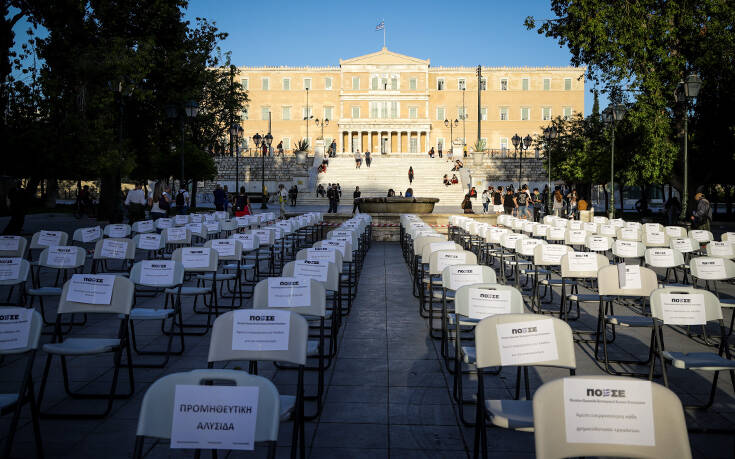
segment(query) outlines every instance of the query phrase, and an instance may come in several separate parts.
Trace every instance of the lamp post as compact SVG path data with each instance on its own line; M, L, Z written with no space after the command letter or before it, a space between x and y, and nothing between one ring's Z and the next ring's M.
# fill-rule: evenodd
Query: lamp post
M466 117L465 95L466 84L465 82L465 87L462 88L462 108L463 130L463 151L466 144L466 121L467 115Z
M517 154L520 147L520 154L518 155L519 161L519 190L521 189L522 183L522 163L523 151L529 149L533 139L532 139L528 133L526 137L522 138L516 133L511 139L513 145Z
M261 184L262 200L261 209L267 209L267 200L265 184L265 153L266 152L262 153L261 170ZM258 132L253 136L253 140L256 146L257 150L262 142L266 144L270 148L273 138L270 132L264 137L260 136Z
M328 126L329 122L328 118L321 120L317 118L316 117L315 122L316 126L321 128L321 137L322 141L324 141L324 137L323 133L325 125L326 126ZM323 151L324 149L324 144L323 146ZM324 150L322 154L324 155Z
M684 81L680 81L675 91L675 97L677 102L685 104L684 117L684 141L683 160L684 170L682 203L682 212L680 216L680 220L686 220L689 196L688 193L688 118L689 104L697 97L702 85L702 80L697 74L691 73Z
M304 116L304 118L306 126L306 138L307 142L308 142L309 138L309 120L311 117L309 106L309 87L305 88L306 92L306 116ZM308 149L310 145L307 143L307 155L308 157Z
M236 149L235 155L236 161L236 168L235 191L236 195L239 191L239 151L239 140L243 133L243 128L239 124L235 123L230 126L230 136L234 141Z
M551 212L552 210L552 200L551 177L551 163L550 146L550 142L557 137L557 131L553 125L549 127L543 129L543 134L545 141L546 152L548 168L548 182L547 186L548 192L548 199L547 197L548 205L548 211Z
M176 105L168 105L166 108L166 114L169 119L175 119L180 117L181 129L181 137L180 160L181 165L180 188L184 188L185 178L185 159L184 155L185 131L186 124L189 119L195 118L198 114L199 107L197 101L190 100L185 103L183 113L180 114Z
M458 126L458 121L456 118L453 122L446 119L444 121L445 127L449 127L450 129L450 147L451 149L450 151L453 155L453 128Z
M477 111L477 145L480 146L481 144L481 102L482 80L481 65L478 65L476 72L478 80L478 91L477 104L478 102Z
M609 218L614 220L616 211L615 204L614 175L615 131L616 123L622 120L626 110L624 105L620 104L612 104L602 111L603 121L611 127L611 184L610 191L611 189L610 205Z

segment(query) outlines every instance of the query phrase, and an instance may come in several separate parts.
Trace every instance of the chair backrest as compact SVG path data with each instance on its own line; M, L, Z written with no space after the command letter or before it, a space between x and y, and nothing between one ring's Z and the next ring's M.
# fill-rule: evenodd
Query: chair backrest
M561 242L565 241L567 229L564 227L557 226L553 226L548 229L546 236L546 241L556 241ZM566 220L561 220L564 221Z
M218 268L219 259L217 250L206 247L185 247L183 248L177 248L173 253L171 259L181 264L186 272L216 272Z
M563 256L574 251L571 247L560 244L543 244L535 246L534 251L533 264L537 266L557 266L561 264L561 260Z
M275 242L275 231L267 228L260 228L259 229L255 229L250 232L258 238L260 247L267 246L272 246Z
M84 243L94 243L103 237L103 233L102 229L98 224L98 226L83 228L77 228L74 232L72 238L73 242Z
M317 260L335 263L338 272L343 272L343 266L344 260L340 251L333 247L324 247L321 246L317 247L312 247L311 250L307 248L299 250L296 255L296 260ZM317 249L319 250L312 250Z
M131 233L131 229L130 225L121 223L119 224L109 224L104 227L104 236L112 238L128 238Z
M533 237L546 238L549 227L549 224L537 224L534 228L533 233Z
M42 249L53 246L65 246L68 241L68 233L61 231L54 231L42 230L33 234L30 245L30 249Z
M538 245L547 244L547 242L542 239L528 238L517 239L515 249L516 253L524 257L533 257L535 248Z
M189 215L176 215L173 217L174 225L177 226L185 226L191 221Z
M726 232L721 234L721 241L735 243L735 232Z
M161 229L161 230L173 227L174 223L173 219L166 217L162 218L160 218L155 221L155 225L157 229Z
M562 256L561 263L561 278L596 278L600 268L609 265L609 261L607 257L601 254L593 252L571 252Z
M190 232L191 236L196 236L203 239L207 239L207 230L204 224L200 222L192 222L181 226L184 227Z
M0 257L0 285L14 285L25 282L27 281L30 270L30 263L26 260L17 255L16 257Z
M516 247L516 243L521 240L529 237L522 233L511 232L504 235L501 241L501 246L506 249L511 251L515 251Z
M255 423L255 434L254 438L255 442L270 441L277 441L279 429L280 398L278 391L273 383L265 377L249 374L245 371L226 369L203 369L189 372L174 373L161 377L148 387L142 400L138 420L136 435L153 438L164 439L170 439L172 429L176 387L187 385L202 385L210 381L215 381L241 387L258 387L257 417Z
M735 245L732 244L726 241L712 241L707 244L706 248L707 256L720 258L724 258L731 259L735 258Z
M535 448L536 457L540 459L558 459L570 457L623 457L688 459L692 456L683 408L680 400L672 391L658 384L629 377L601 375L597 376L578 376L556 379L542 385L534 394L533 406ZM581 431L566 423L595 417L581 418L566 410L578 409L584 414L595 416L600 413L594 411L601 403L594 403L602 398L588 392L589 388L605 390L614 389L630 391L631 386L636 389L648 392L650 387L650 410L644 419L612 421L621 426L651 427L653 438L644 440L652 446L611 441L613 435L626 435L607 431ZM592 426L602 425L609 428L603 421L595 422L577 421ZM569 400L575 400L575 406L570 405Z
M253 251L259 249L260 245L258 237L253 234L249 231L241 233L236 233L229 236L230 239L235 239L241 242L243 252L248 252Z
M616 236L617 240L632 241L637 242L641 241L642 237L642 232L639 228L629 226L621 228L618 228Z
M669 241L670 237L662 230L648 230L643 232L642 233L642 243L647 247L669 247L670 243Z
M655 248L648 248L645 252L645 263L649 266L659 268L672 268L684 265L685 261L682 253L675 249L664 247L659 247Z
M106 274L101 275L81 274L76 274L64 284L57 311L58 314L71 313L103 313L108 314L112 313L119 314L128 315L133 304L134 292L134 284L128 279L121 276ZM96 304L66 300L73 285L76 290L80 281L87 279L92 279L90 283L94 282L94 279L105 278L108 281L112 280L112 292L109 304ZM98 293L100 289L95 289Z
M162 288L171 288L183 284L185 271L182 265L176 261L166 260L142 260L134 264L128 277L134 284L139 285Z
M351 240L347 238L340 238L335 235L335 238L318 241L312 247L332 247L336 249L341 253L342 257L342 261L349 263L353 261L353 246Z
M486 242L493 244L501 244L503 237L507 234L509 234L510 230L506 228L492 227L490 230L486 232Z
M28 242L26 238L19 236L0 236L0 257L24 257L28 246Z
M128 238L114 238L109 238L101 239L96 242L93 258L97 260L99 259L120 260L131 260L135 258L136 246L133 240Z
M38 262L40 266L59 269L69 269L83 267L86 261L86 252L84 248L76 246L54 246L44 249L40 254Z
M169 228L164 228L161 234L166 244L187 245L191 245L191 231L185 227L173 227Z
M286 362L302 366L306 363L308 332L308 323L302 315L289 311L282 311L289 314L288 341L287 350L253 350L233 349L233 338L236 313L258 316L268 315L274 311L268 307L264 309L246 309L234 311L229 311L219 316L214 322L212 329L208 354L208 362L237 361L249 360Z
M307 277L321 282L325 285L325 289L331 291L337 291L339 287L339 273L336 263L316 260L311 261L305 260L295 260L285 264L283 268L282 275L285 277Z
M242 243L240 240L232 239L213 239L207 241L204 245L204 247L214 249L218 254L218 261L239 261L242 257Z
M695 257L690 260L689 264L691 274L696 278L703 280L725 280L735 278L735 262L729 259L710 257Z
M436 252L440 250L463 250L462 246L454 242L450 241L445 241L441 242L434 242L425 244L421 253L421 258L423 263L429 263L432 253Z
M699 250L700 244L695 240L687 236L683 236L685 237L679 238L670 237L670 247L677 250L682 253L690 253Z
M481 283L486 284L497 284L496 272L488 266L475 264L459 264L445 267L441 274L442 276L442 286L449 290L458 290L461 286Z
M149 233L136 234L133 239L136 249L147 250L160 250L165 248L165 239L162 234L151 232Z
M477 264L477 256L472 252L460 250L440 250L432 252L429 261L429 271L430 275L440 275L446 267L458 264ZM422 261L426 260L422 256Z
M667 226L663 229L670 238L684 238L688 237L686 228L679 226Z
M613 225L608 223L609 224L602 224L598 226L597 234L608 237L615 238L617 235L617 227Z
M708 290L691 287L676 286L660 288L653 291L650 296L651 313L654 318L661 320L664 324L677 325L703 325L709 321L717 321L723 318L720 302L716 295Z
M613 244L613 240L611 237L603 235L588 235L585 243L585 247L589 250L595 252L606 252L611 249Z
M551 366L572 369L576 368L576 364L572 331L570 327L565 321L555 318L531 314L499 314L482 319L475 329L476 362L478 369L493 366L511 366L526 365ZM520 351L513 350L522 340L537 337L539 344L524 348Z
M695 240L701 244L705 244L713 240L713 236L711 232L707 230L696 230L694 229L689 231L689 237Z
M571 245L584 246L586 242L589 232L582 228L578 229L570 229L566 232L565 237L564 243L567 245Z
M524 314L525 308L522 296L519 290L512 286L493 283L477 283L462 286L456 290L455 297L455 312L460 315L474 319L483 319L491 315L500 314Z
M255 285L252 304L254 308L277 309L288 310L303 315L310 315L324 317L326 313L326 291L325 284L312 278L298 277L282 277L273 277L262 280ZM301 286L307 285L305 289L290 286L298 281Z
M0 323L5 322L13 322L23 320L20 316L16 318L12 316L23 314L30 314L28 338L25 344L17 343L18 347L13 346L13 349L0 349L0 355L8 355L24 353L38 348L43 325L42 319L40 313L33 309L29 309L21 307L14 307L0 306Z
M626 268L630 274L626 279L626 286L621 288L619 280L619 270L618 265L609 265L601 268L598 272L598 290L600 295L639 297L649 297L652 291L659 287L656 272L649 268L636 265L626 265ZM634 276L636 272L640 272L640 287Z
M645 246L642 242L629 240L617 239L613 245L613 255L619 258L642 258L645 253Z
M155 231L155 222L152 220L147 220L143 221L137 221L132 224L132 231L138 234L146 233L150 233Z

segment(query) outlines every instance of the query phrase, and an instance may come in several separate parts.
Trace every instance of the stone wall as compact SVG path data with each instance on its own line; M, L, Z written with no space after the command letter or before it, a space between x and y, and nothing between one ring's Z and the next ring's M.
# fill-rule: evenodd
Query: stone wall
M473 178L483 178L488 181L493 182L509 182L513 183L518 181L520 160L518 158L483 155L481 162L477 162L476 158L467 158L465 161L465 168L469 167L473 172ZM523 183L546 182L547 178L547 171L541 158L529 157L524 157L522 160L521 180Z

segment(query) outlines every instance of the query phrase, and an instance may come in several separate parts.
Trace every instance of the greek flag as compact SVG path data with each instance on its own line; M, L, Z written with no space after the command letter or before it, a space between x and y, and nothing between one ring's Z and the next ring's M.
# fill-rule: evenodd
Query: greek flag
M384 28L384 21L381 21L376 27L375 31L383 30Z

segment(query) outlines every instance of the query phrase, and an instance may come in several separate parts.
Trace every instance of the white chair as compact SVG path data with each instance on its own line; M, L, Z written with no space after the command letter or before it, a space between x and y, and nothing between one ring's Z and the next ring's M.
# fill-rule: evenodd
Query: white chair
M103 232L104 237L115 238L129 238L131 234L131 226L127 224L109 224L104 227Z
M623 261L629 264L629 260L635 260L638 264L644 256L646 247L642 242L622 239L618 239L613 243L612 251L615 261Z
M584 281L596 281L599 269L609 265L609 261L607 257L601 254L592 252L572 252L563 256L561 260L561 297L560 318L567 321L577 321L581 316L580 303L598 303L601 298L599 294L593 293L579 293L577 283ZM575 335L586 335L591 334L596 335L599 331L585 330L574 330ZM574 305L576 305L576 315L572 317L569 313ZM575 341L582 342L595 341L585 339L575 338ZM569 293L566 292L568 283L571 287ZM570 305L567 307L567 300Z
M674 274L674 282L678 282L677 271L685 266L685 263L683 255L675 249L667 247L659 247L657 248L647 248L644 255L645 265L654 268L665 269L665 272L663 280L664 283L668 283L670 274L672 271Z
M136 254L136 246L133 240L128 238L105 238L97 241L93 255L91 273L113 272L123 275L127 275L134 262ZM119 264L118 269L111 269L110 266L113 263Z
M721 307L732 309L735 307L735 300L731 297L723 297L719 291L719 282L731 280L735 277L735 262L731 259L708 257L695 257L690 260L690 271L693 284L696 288L699 280L705 281L705 289L713 291L720 300ZM735 323L735 310L732 311L728 336L732 334Z
M220 282L220 297L224 299L226 298L231 300L231 308L235 307L235 299L239 299L239 307L242 308L243 300L241 261L242 259L242 242L238 240L228 239L210 239L203 246L218 251L218 261L222 266L223 272L217 275L217 281ZM194 278L198 281L212 282L215 274L208 272L198 274ZM228 294L224 293L225 285L227 286ZM233 287L229 286L232 281Z
M86 250L77 246L54 246L43 250L40 254L35 267L35 272L31 270L32 280L32 287L27 290L27 295L30 299L29 308L34 306L35 298L39 299L40 311L45 325L50 325L54 323L46 320L44 298L61 296L62 288L59 283L63 284L69 278L71 274L82 272L86 261ZM56 272L55 281L50 285L43 285L41 282L42 273L49 270Z
M26 285L30 271L30 262L20 257L0 257L0 287L8 287L8 294L4 304L11 305L22 304L26 304ZM17 302L12 302L13 292L17 286L19 294ZM17 267L17 276L14 272Z
M213 249L204 247L198 248L185 247L174 250L171 259L183 266L185 275L211 274L211 280L198 278L195 286L189 286L164 289L165 293L168 297L166 301L174 301L175 296L193 298L193 312L207 315L206 324L180 324L187 329L199 329L199 332L187 332L186 335L201 336L206 334L211 325L212 317L219 314L218 296L216 287L219 262L218 252ZM197 310L197 301L200 296L207 309L203 311ZM191 263L189 259L194 259L199 263Z
M435 313L433 306L435 297L441 298L442 290L442 273L446 267L456 265L473 265L477 264L477 258L475 254L471 252L460 249L458 250L437 250L430 253L429 262L428 274L423 282L421 299L423 300L420 305L420 311L421 316L429 319L430 335L438 340L441 336L435 336L433 332L442 330L434 327L433 321L438 318L441 322L441 317Z
M548 294L549 296L548 304L553 300L553 286L561 286L563 280L552 278L552 268L556 267L560 267L563 256L574 251L571 247L560 244L543 244L534 247L533 265L534 275L534 281L531 308L537 312L541 312L541 299ZM544 295L540 295L540 289L542 285L544 288Z
M726 241L710 241L706 246L706 255L710 257L733 259L735 258L735 245L732 244Z
M27 253L29 261L33 261L32 252L34 250L42 251L47 248L54 246L66 246L68 241L68 236L67 232L42 230L33 234L31 241L29 245L28 253Z
M6 235L4 236L0 236L0 257L20 257L22 258L26 256L26 251L28 247L28 242L26 238L19 236Z
M146 220L142 221L138 221L133 223L131 227L132 232L139 234L145 234L155 232L156 229L154 220Z

